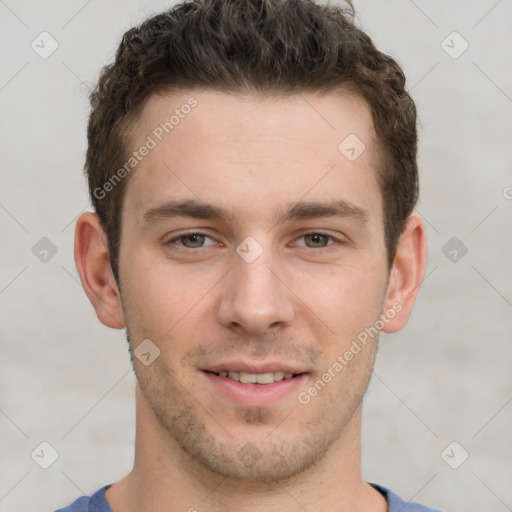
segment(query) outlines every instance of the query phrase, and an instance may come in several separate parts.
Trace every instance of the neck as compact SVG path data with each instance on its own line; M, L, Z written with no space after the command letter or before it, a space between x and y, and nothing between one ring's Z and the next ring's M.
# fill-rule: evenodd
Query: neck
M106 496L113 512L130 512L134 511L171 512L180 510L208 512L222 510L236 510L240 512L256 512L272 510L287 512L336 510L340 512L387 511L387 503L382 495L361 478L360 455L361 406L338 439L330 448L320 463L289 479L269 482L240 480L213 473L187 455L165 429L158 422L137 385L137 418L134 468L130 474L107 490Z

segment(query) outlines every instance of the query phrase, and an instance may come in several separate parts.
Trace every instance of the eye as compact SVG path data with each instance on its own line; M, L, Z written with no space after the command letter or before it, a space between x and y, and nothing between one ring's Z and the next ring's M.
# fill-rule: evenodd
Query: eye
M166 244L170 246L175 245L189 249L198 249L216 245L215 240L206 234L198 232L192 232L179 235L169 240ZM333 236L326 233L314 231L316 232L305 233L297 240L304 240L306 244L297 244L300 246L315 249L322 249L342 243L342 242ZM206 243L207 239L211 241L211 243Z
M174 245L177 241L181 242L178 245L191 249L204 247L208 245L215 245L215 242L212 238L205 234L197 232L182 234L176 237L169 240L165 245ZM209 239L213 241L213 243L205 244L205 239Z
M336 242L340 243L341 242L334 237L325 233L319 232L311 232L302 235L299 239L304 239L306 243L305 246L311 248L322 249L328 246L337 244ZM329 239L333 241L333 243L328 243Z

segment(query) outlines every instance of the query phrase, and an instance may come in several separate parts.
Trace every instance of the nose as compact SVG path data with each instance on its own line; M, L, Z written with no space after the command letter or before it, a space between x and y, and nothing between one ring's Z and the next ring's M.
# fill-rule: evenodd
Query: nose
M219 322L226 328L240 330L239 334L262 335L269 331L289 325L292 321L295 313L293 305L293 293L287 285L285 276L273 258L270 250L263 252L255 261L248 263L236 253L233 257L233 267L224 280L219 305L217 310Z

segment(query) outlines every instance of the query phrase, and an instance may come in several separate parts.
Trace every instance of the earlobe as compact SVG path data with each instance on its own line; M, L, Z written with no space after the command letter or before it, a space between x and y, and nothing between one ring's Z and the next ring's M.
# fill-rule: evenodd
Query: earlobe
M85 292L94 308L98 318L102 323L109 327L120 329L125 326L125 321L119 291L111 270L106 236L97 215L88 212L81 215L77 221L75 233L74 253L75 263Z
M382 331L387 332L396 332L406 324L411 312L425 272L426 260L426 237L422 220L416 216L410 216L407 220L405 229L400 238L392 267L388 286L384 313L389 319ZM390 313L394 313L386 315L386 311Z

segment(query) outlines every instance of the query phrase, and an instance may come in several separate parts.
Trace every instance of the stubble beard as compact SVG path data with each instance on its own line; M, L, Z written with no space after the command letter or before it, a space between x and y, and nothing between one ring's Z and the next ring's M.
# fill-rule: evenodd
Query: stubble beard
M364 347L367 353L350 368L344 368L340 374L320 395L330 393L330 399L322 401L320 397L316 397L307 405L293 405L293 410L276 412L267 408L240 407L236 408L237 428L244 424L249 432L242 438L231 435L229 425L224 424L222 411L214 411L198 397L193 395L176 380L165 364L164 357L159 357L148 368L134 363L134 368L141 391L161 429L181 451L177 456L213 473L238 480L261 482L287 481L298 477L319 464L333 445L340 437L355 414L359 411L372 374L377 344L377 338L371 346ZM293 436L284 431L281 436L279 431L281 422L289 429L291 424L299 425ZM317 407L317 414L313 415L306 408ZM307 410L307 420L299 417ZM330 391L329 386L337 386L337 393L333 393L334 387ZM127 328L127 337L131 352L130 336ZM255 435L251 436L250 428L255 428ZM259 430L268 432L263 436ZM329 409L319 407L321 403Z

